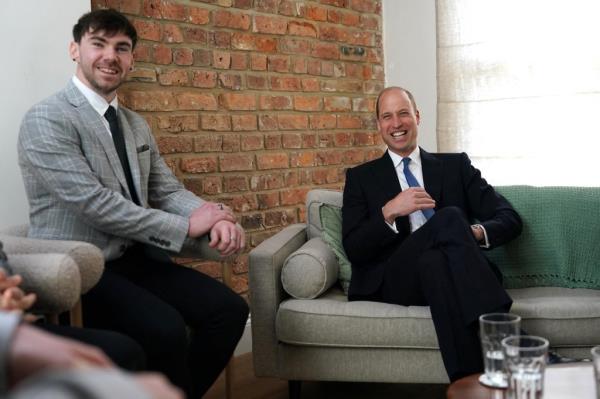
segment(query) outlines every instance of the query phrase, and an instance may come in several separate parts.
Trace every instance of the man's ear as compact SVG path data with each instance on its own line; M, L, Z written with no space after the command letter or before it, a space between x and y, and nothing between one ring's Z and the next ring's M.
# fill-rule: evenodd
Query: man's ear
M74 41L71 41L69 47L69 53L70 57L73 61L78 62L79 60L79 44Z
M420 114L418 110L415 111L416 121L417 125L421 124L420 123Z

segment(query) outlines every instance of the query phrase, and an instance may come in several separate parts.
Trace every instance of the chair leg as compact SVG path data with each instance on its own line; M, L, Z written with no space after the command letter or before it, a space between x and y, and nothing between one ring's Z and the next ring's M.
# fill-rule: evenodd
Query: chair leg
M301 397L301 381L297 380L289 380L288 382L289 394L289 399L300 399Z
M74 327L83 327L82 310L81 298L70 311L70 325Z

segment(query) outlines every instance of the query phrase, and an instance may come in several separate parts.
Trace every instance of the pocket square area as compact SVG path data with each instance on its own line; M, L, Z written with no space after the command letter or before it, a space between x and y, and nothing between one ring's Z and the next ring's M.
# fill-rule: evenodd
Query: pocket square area
M143 152L149 150L149 148L150 148L148 144L145 144L137 148L136 152L138 153Z

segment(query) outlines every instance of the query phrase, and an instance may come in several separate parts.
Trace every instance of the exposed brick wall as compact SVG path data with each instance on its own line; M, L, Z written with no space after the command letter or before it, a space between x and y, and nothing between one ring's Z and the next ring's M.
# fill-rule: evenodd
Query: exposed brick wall
M314 187L342 189L346 168L381 155L381 143L375 129L374 100L384 81L381 29L381 0L331 0L309 1L272 0L202 0L198 1L122 0L92 0L92 9L114 7L129 16L138 30L140 40L135 52L136 65L129 82L120 89L120 98L125 105L145 116L169 165L186 187L206 199L227 203L239 214L248 238L247 251L287 225L305 221L304 201L307 192ZM247 252L234 264L233 288L244 295L247 291ZM183 261L215 277L220 278L220 263Z

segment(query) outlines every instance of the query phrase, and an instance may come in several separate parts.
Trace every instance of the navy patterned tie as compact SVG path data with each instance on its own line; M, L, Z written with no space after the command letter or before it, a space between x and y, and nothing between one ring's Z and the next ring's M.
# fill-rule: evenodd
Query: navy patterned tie
M134 202L139 205L140 203L134 185L129 162L127 157L125 141L119 125L115 108L110 105L104 115L109 123L111 134L121 164L125 175L129 191Z
M409 168L409 164L411 160L408 156L402 159L403 165L404 163L403 172L409 187L421 187L417 179L412 173ZM427 219L430 219L435 213L433 209L423 209L421 211Z

